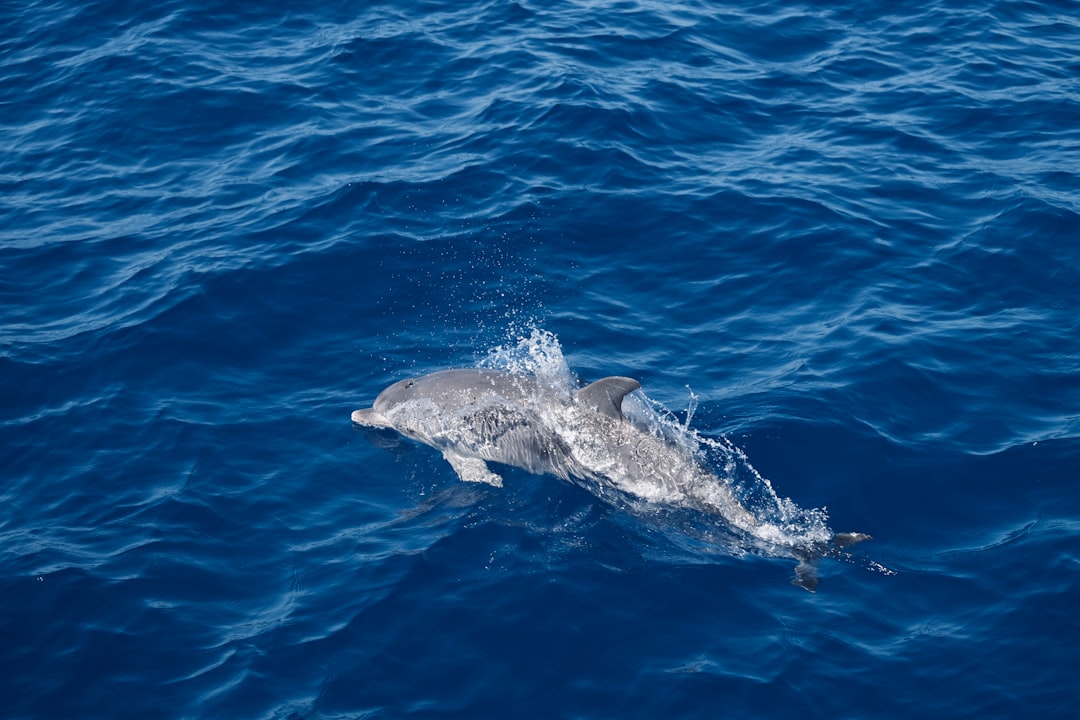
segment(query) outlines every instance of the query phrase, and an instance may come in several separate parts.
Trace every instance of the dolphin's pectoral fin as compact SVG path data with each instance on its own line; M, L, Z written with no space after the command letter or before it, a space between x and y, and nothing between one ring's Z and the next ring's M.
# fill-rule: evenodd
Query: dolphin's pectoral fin
M592 407L605 416L618 420L622 420L622 413L621 406L624 396L640 387L640 382L626 377L614 376L601 379L578 391L577 396L578 400Z
M461 480L469 482L480 482L489 484L496 487L503 487L502 477L490 470L485 462L481 459L462 456L446 450L443 455L455 471Z

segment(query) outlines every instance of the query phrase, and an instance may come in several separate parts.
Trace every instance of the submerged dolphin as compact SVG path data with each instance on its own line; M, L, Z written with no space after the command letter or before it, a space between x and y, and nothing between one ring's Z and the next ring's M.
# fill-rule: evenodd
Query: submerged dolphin
M566 480L583 480L613 486L633 496L702 509L720 516L732 527L761 539L777 543L776 528L763 523L738 501L730 487L700 464L691 450L656 430L623 415L623 398L641 386L638 381L625 377L606 377L572 393L534 377L487 369L454 369L400 381L381 391L371 408L353 411L351 420L362 427L391 429L440 451L462 480L502 486L502 479L487 466L488 461L505 464L536 474L551 474ZM843 548L870 538L862 533L842 533L787 549L800 562L794 583L812 591L816 586L815 560L826 552L829 542Z

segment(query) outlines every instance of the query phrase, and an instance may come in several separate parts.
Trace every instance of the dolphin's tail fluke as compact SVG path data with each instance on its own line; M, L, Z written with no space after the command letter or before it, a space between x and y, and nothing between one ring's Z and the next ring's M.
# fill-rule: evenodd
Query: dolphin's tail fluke
M824 553L819 548L817 553L809 553L802 557L795 571L795 577L791 580L791 584L814 593L819 583L819 578L817 574L818 562ZM850 533L835 533L832 539L832 544L840 549L847 548L873 538L869 534L852 532Z
M862 542L873 539L871 535L864 533L849 532L851 533L838 533L834 534L832 541L834 545L840 548L846 548Z

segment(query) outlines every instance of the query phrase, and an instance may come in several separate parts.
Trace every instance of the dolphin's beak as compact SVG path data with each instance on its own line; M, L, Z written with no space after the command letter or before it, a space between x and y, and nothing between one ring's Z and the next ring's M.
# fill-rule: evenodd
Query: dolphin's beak
M367 427L380 428L387 428L392 427L387 419L372 408L355 410L351 415L351 419L353 423Z

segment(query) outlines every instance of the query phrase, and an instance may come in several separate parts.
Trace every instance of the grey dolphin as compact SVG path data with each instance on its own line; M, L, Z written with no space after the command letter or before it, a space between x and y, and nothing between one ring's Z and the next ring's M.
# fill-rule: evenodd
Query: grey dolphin
M720 516L730 525L763 540L775 541L780 531L758 520L735 496L730 487L701 465L692 451L653 429L624 417L623 399L641 386L638 381L625 377L605 377L573 393L535 377L487 369L453 369L395 382L380 393L371 408L353 411L352 422L363 427L391 429L440 451L462 480L502 486L502 479L488 467L487 462L496 462L539 474L550 474L566 480L583 480L613 486L631 495L677 505L692 506ZM816 559L825 553L825 541L789 550L800 562L794 583L811 591L816 587ZM862 533L838 533L829 538L837 547L846 547L870 538Z

